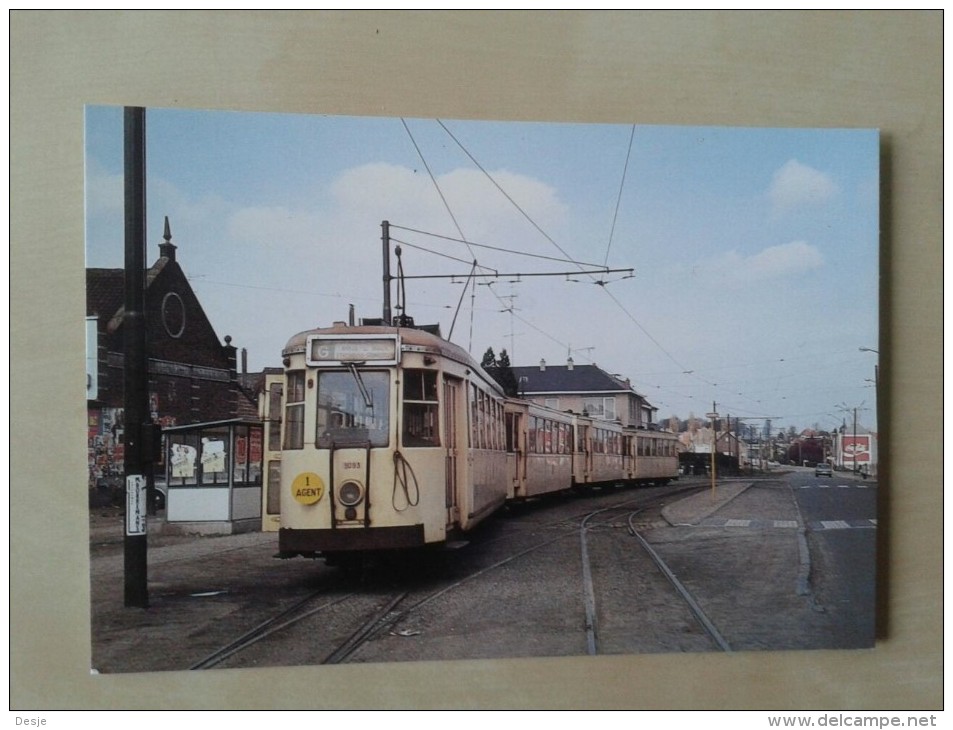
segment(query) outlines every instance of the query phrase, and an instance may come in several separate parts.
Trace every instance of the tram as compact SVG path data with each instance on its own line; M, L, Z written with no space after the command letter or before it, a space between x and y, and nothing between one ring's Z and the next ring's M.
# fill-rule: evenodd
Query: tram
M273 377L262 399L263 416L269 423L269 459L263 528L278 531L279 557L325 557L330 563L347 554L440 546L468 531L508 502L529 499L558 491L607 483L648 482L663 484L677 477L677 454L674 434L627 427L509 397L465 350L441 338L435 328L335 323L332 327L309 330L293 336L283 351L284 376Z

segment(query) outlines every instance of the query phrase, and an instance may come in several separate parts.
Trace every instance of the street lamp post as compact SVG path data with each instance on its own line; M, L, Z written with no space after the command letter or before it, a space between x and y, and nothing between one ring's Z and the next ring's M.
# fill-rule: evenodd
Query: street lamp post
M875 371L874 384L875 392L874 399L878 415L880 411L879 386L879 362L875 364ZM859 351L864 352L869 352L875 354L879 358L879 350L866 347L859 347ZM868 459L868 463L869 467L868 471L872 471L874 466L872 460L872 454ZM878 430L876 417L874 420L874 430ZM870 444L872 448L872 435Z

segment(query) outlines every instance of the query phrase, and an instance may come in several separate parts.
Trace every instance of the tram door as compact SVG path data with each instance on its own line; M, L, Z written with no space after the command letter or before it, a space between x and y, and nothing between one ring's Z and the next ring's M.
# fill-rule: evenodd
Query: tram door
M623 435L623 471L626 477L631 478L635 476L633 442L633 436L629 435Z
M581 454L582 460L579 483L589 483L592 469L592 455L589 437L589 426L583 425L578 428L577 434L578 438L577 451Z
M280 526L280 481L282 430L282 406L284 374L269 374L265 376L264 391L259 394L259 413L265 425L263 456L265 479L262 491L261 528L263 532L277 531Z
M446 476L445 492L446 516L447 527L451 528L459 520L459 511L457 490L459 462L459 429L458 406L460 397L461 381L447 377L444 382L443 405L445 430L446 464L445 472Z
M505 412L505 429L507 460L507 473L510 478L510 482L508 490L508 496L522 496L525 488L524 482L526 475L526 462L524 448L520 438L522 431L522 414L517 412Z

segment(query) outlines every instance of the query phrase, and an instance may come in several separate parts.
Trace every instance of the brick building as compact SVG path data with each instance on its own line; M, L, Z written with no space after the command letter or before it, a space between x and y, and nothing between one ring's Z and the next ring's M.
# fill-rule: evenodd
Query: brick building
M145 306L146 349L148 356L150 418L164 428L198 423L257 418L257 406L241 387L236 368L236 349L227 335L222 345L176 258L176 246L172 244L169 223L166 218L163 241L159 246L159 257L146 273ZM89 487L118 487L123 473L123 371L124 269L87 269L87 394ZM156 474L163 474L161 463L156 466Z

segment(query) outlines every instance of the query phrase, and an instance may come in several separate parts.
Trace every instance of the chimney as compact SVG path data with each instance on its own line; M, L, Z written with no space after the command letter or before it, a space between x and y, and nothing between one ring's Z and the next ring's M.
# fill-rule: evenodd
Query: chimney
M247 348L243 347L241 351L241 374L247 374Z
M570 356L567 361L567 369L571 371L574 367L574 362L573 360Z
M166 258L173 263L176 259L175 251L177 247L171 243L171 238L170 226L168 216L165 216L164 229L164 243L159 244L160 252L160 257Z
M546 367L546 363L545 359L541 359L539 367L540 367L540 371L545 371Z

